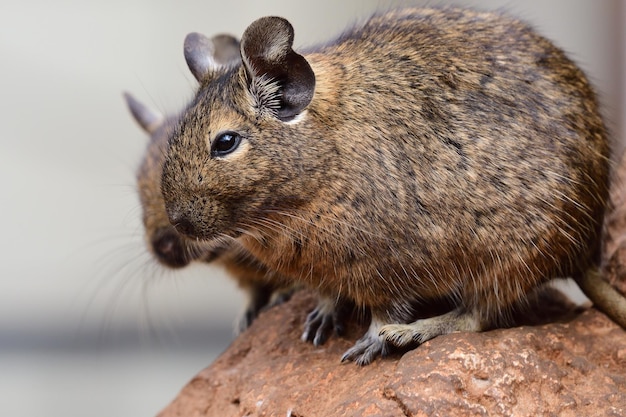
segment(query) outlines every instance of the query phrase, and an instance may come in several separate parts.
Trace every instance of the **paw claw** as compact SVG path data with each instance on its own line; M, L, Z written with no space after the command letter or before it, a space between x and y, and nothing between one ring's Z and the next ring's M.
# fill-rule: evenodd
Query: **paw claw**
M341 362L353 361L356 365L363 366L370 364L376 357L382 353L384 342L376 342L369 344L366 342L362 342L358 341L356 345L344 353L341 359Z
M389 347L386 342L378 336L379 332L379 325L377 322L373 322L370 326L370 328L367 333L356 342L355 345L344 353L341 359L342 362L349 361L353 361L360 366L364 366L369 364L378 356L386 356L389 352Z
M398 347L402 347L416 341L422 343L419 339L419 334L415 334L410 326L411 325L395 324L390 325L386 325L382 327L379 333L379 336L388 343Z
M346 351L342 356L340 360L340 362L342 362L343 363L351 360L350 353L350 351Z
M339 328L343 328L343 324L339 322L338 311L337 307L333 301L326 299L321 299L315 309L307 316L303 332L301 339L306 342L311 342L316 346L320 346L326 342L332 332Z

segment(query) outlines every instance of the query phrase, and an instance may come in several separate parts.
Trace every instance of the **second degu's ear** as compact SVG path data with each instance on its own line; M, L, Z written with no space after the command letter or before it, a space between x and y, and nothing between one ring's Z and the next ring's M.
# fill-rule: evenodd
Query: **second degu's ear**
M279 17L264 17L252 23L243 34L241 42L241 56L249 77L249 88L261 111L269 109L279 120L288 121L293 119L305 109L312 100L315 87L315 75L311 67L304 57L293 50L294 30L288 21Z
M138 100L129 93L125 92L124 97L128 107L133 117L145 132L152 134L163 124L165 119L162 114L150 108Z
M187 64L195 78L200 82L212 74L226 68L238 65L241 61L239 50L239 42L234 36L222 34L210 38L198 33L191 33L186 36L184 43L184 54Z

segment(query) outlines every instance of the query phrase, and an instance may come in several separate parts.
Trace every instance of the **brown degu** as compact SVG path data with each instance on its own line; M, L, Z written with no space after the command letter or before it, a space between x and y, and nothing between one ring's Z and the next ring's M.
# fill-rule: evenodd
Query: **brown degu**
M582 71L559 49L522 22L502 15L455 8L402 9L376 15L330 42L300 53L293 50L294 31L288 20L269 16L253 22L244 32L238 52L226 60L216 58L216 47L196 33L185 38L185 58L201 85L170 136L161 185L169 222L181 233L198 240L237 242L268 268L320 292L317 314L330 318L338 300L346 300L371 312L371 327L342 358L366 364L395 346L412 346L453 331L478 331L505 324L514 303L522 303L534 289L553 278L573 276L598 305L626 326L626 309L623 298L607 304L606 292L611 290L598 273L601 228L606 205L609 174L609 144L594 92ZM447 308L439 315L424 318L422 307L437 302ZM303 339L326 326L312 325L309 317Z
M170 268L182 268L194 261L213 262L224 267L230 276L234 278L247 296L247 302L243 313L238 320L236 330L240 332L246 329L263 309L269 306L287 300L291 294L291 289L283 286L284 280L280 281L276 275L269 272L267 268L242 249L238 251L235 245L226 246L190 239L178 233L168 220L162 195L160 190L162 167L164 162L168 136L175 125L176 116L165 117L143 104L127 93L125 99L133 117L150 137L137 174L137 186L142 209L142 218L147 248L161 264Z

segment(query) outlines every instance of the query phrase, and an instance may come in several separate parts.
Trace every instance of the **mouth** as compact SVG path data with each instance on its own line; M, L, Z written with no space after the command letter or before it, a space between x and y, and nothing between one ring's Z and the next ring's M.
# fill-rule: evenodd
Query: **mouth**
M151 241L153 252L160 263L172 268L181 268L187 266L191 260L187 253L182 237L175 231L170 229L157 233Z

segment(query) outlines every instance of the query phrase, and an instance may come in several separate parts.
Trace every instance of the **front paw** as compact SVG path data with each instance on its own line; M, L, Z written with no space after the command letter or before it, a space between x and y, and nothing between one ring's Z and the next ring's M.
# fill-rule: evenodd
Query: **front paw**
M380 338L393 345L399 347L404 347L417 344L421 344L440 335L463 331L477 332L482 330L483 326L480 319L480 315L477 311L473 310L466 311L460 308L454 310L441 315L415 321L416 322L405 324L390 324L381 327L379 333Z
M334 300L327 298L320 298L318 304L314 310L308 314L304 327L304 331L301 338L304 341L311 342L316 346L322 345L329 338L331 333L333 332L339 335L343 334L344 329L343 320L340 313L341 309Z

